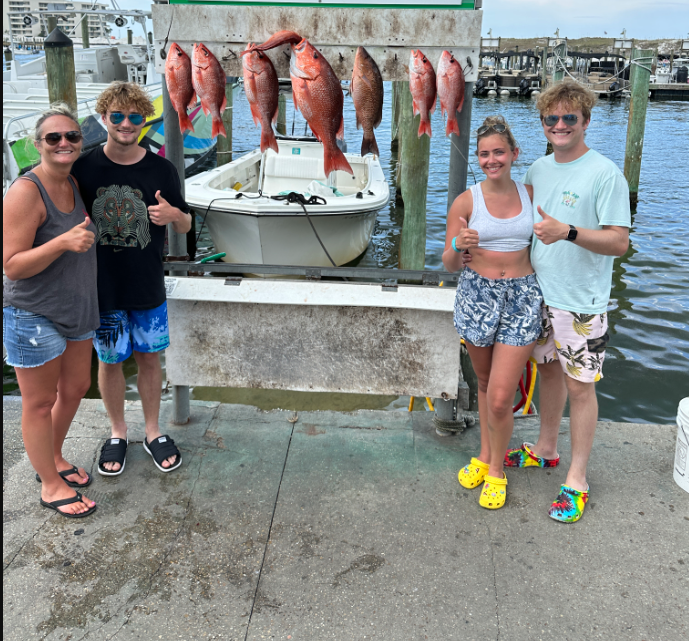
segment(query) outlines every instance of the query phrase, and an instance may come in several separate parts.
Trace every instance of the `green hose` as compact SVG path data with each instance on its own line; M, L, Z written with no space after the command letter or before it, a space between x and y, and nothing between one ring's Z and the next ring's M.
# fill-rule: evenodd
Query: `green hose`
M226 256L226 252L222 252L220 253L214 254L206 257L196 262L198 263L195 264L204 264L217 259L220 259Z

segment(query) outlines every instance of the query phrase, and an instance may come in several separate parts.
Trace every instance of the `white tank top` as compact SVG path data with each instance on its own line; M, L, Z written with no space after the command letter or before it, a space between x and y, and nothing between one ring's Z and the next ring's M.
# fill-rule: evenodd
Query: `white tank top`
M533 213L532 204L525 186L521 182L513 181L517 188L522 205L522 210L517 216L505 219L496 218L489 213L487 209L480 184L476 184L470 188L473 199L473 208L468 227L477 231L479 235L479 248L499 252L505 252L518 251L530 246L533 229Z

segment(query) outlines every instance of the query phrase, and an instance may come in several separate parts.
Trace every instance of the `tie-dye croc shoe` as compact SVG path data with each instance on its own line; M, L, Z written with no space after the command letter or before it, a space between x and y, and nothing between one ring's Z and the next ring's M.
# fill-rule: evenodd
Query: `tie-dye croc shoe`
M523 443L521 447L510 449L506 452L504 462L504 467L536 467L547 468L556 467L559 463L560 457L552 459L547 459L537 456L532 450L533 444Z
M582 491L576 490L566 485L562 485L559 493L556 499L551 506L548 513L550 517L560 522L571 523L578 521L583 514L585 506L589 499L589 489Z
M483 482L489 469L489 464L482 462L476 458L472 457L470 462L458 472L458 480L461 485L468 489L474 489Z
M479 504L483 507L489 509L498 509L504 506L506 499L506 493L507 479L505 474L502 479L486 475L484 485L479 500Z

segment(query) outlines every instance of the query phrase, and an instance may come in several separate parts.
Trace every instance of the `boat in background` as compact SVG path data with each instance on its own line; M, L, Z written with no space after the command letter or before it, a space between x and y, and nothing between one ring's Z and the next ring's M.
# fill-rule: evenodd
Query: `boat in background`
M228 164L202 173L186 180L186 202L208 225L215 251L225 253L224 261L234 263L315 266L331 266L328 253L337 266L345 264L361 255L368 247L374 228L377 212L389 202L389 188L377 155L344 154L354 171L354 176L342 171L332 172L328 178L324 175L323 146L313 138L278 137L279 154L270 149L263 153L257 149Z

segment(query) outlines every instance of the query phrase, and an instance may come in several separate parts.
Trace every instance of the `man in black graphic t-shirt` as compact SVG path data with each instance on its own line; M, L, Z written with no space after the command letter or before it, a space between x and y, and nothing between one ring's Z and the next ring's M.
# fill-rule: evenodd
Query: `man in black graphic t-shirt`
M106 144L82 156L74 165L73 172L78 181L84 202L97 228L98 289L101 324L94 342L99 358L99 388L112 425L112 435L104 444L98 466L99 473L108 476L119 475L125 468L127 444L127 428L124 417L125 382L121 364L133 353L138 366L138 388L144 412L146 433L144 447L160 471L169 472L181 465L181 454L170 437L160 433L158 422L162 382L162 374L159 353L169 345L166 299L164 285L163 252L166 225L171 224L177 233L185 233L191 228L191 218L181 193L181 187L177 171L169 161L139 146L138 141L147 118L155 113L149 97L140 86L133 83L115 82L98 97L96 108L109 132Z

